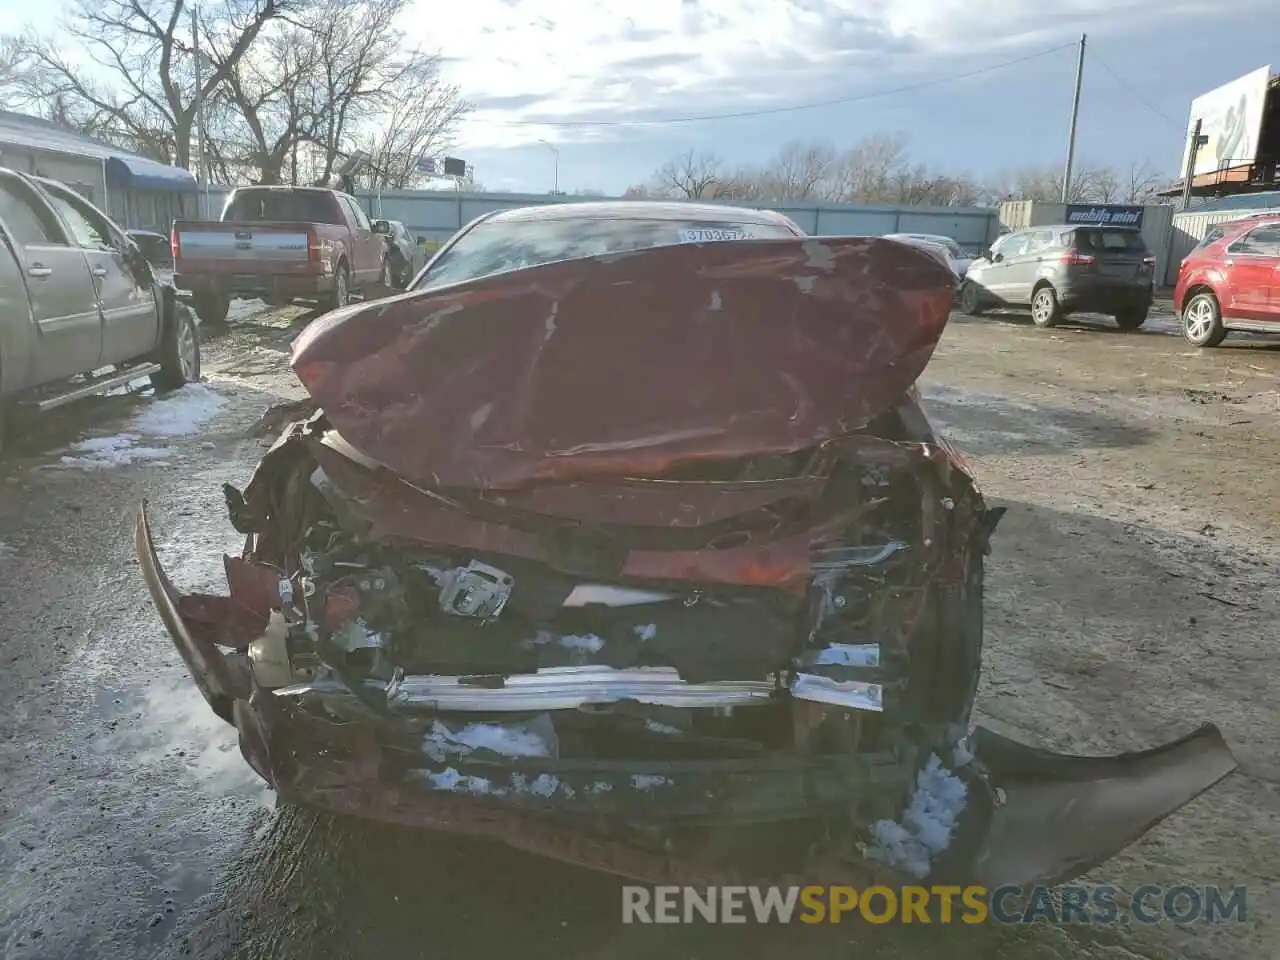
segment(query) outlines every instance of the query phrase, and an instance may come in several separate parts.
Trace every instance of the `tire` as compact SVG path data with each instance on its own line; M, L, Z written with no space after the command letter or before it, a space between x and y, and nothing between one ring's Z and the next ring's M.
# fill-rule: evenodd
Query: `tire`
M350 301L350 281L348 268L345 262L340 262L337 268L333 292L329 296L327 306L329 310L336 310L348 305Z
M1181 312L1181 325L1184 338L1188 343L1201 348L1211 348L1219 346L1228 334L1222 321L1220 306L1215 296L1210 292L1201 292L1191 298Z
M230 306L231 299L228 295L219 294L199 293L192 296L192 304L196 314L203 324L219 325L226 322Z
M192 313L185 305L169 299L171 318L166 322L164 336L154 359L161 365L161 371L151 375L151 383L157 391L176 390L188 383L198 382L201 375L199 332Z
M1115 319L1119 328L1123 330L1136 330L1143 326L1148 316L1148 308L1131 308L1115 313Z
M1031 303L1032 322L1039 328L1050 328L1056 326L1062 318L1061 307L1056 292L1053 287L1046 284L1033 292Z
M959 296L961 311L969 316L979 316L983 313L980 292L975 284L966 280L961 285Z

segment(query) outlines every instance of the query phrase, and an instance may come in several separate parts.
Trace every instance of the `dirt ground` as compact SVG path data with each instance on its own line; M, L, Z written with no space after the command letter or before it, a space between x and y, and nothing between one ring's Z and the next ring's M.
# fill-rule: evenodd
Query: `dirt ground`
M988 573L986 657L979 721L1025 741L1078 753L1108 753L1163 743L1210 719L1222 727L1242 769L1087 878L1098 883L1248 887L1245 923L1112 928L664 927L623 927L616 881L491 846L430 837L275 807L239 758L233 732L208 715L149 608L129 543L131 513L139 498L151 499L164 562L184 588L217 588L220 550L237 548L221 504L220 483L243 484L263 447L244 430L273 399L299 393L284 365L292 312L247 319L207 347L207 384L180 410L145 397L111 397L45 422L0 469L0 869L0 957L428 957L522 955L533 957L795 957L1116 958L1258 958L1275 956L1280 930L1280 677L1274 665L1280 518L1280 342L1233 336L1217 351L1196 351L1171 334L1169 317L1157 317L1139 334L1071 325L1043 332L1018 315L955 319L922 383L930 411L971 456L986 495L1010 509L997 532ZM136 438L115 461L89 463L122 434Z

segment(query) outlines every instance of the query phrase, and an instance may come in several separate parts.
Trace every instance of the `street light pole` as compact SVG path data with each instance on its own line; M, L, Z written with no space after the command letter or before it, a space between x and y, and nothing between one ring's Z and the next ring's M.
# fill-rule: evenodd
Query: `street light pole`
M552 195L558 195L558 174L559 152L558 148L553 144L545 140L539 140L539 142L548 147L552 152L554 157L553 180L553 188Z

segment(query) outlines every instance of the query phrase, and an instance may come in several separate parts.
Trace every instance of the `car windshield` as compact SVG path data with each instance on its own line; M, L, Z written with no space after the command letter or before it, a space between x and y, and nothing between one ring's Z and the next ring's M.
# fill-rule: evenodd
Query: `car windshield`
M734 220L680 220L649 218L610 219L586 218L482 222L457 239L416 283L414 289L427 289L480 277L556 261L679 243L759 238L787 238L796 235L784 225Z
M343 224L340 211L329 194L320 191L302 190L285 191L281 190L239 190L223 210L222 221L248 222L273 221L338 224Z
M1136 231L1095 229L1097 230L1076 230L1076 247L1083 251L1090 250L1096 252L1144 252L1146 248L1140 233Z

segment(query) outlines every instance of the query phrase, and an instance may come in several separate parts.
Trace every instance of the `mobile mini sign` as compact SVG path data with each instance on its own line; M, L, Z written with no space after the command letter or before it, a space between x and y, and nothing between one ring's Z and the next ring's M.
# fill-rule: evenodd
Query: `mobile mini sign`
M1076 225L1119 226L1141 229L1143 223L1144 207L1140 205L1080 204L1068 204L1065 213L1065 223Z

